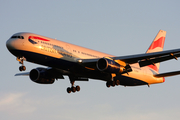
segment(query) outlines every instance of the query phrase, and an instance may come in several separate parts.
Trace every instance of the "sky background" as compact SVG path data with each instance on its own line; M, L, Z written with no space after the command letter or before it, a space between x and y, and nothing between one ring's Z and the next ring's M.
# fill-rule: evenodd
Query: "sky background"
M75 84L81 86L81 92L68 94L65 89L71 85L67 76L64 80L60 80L51 85L42 85L34 83L27 77L15 77L14 75L20 71L18 69L20 65L14 56L6 49L6 42L14 33L21 32L30 32L53 38L100 51L117 56L129 55L141 53L145 52L160 29L167 31L166 40L164 50L174 49L180 47L180 41L179 37L180 31L180 0L125 0L64 0L0 0L0 61L0 119L3 120L51 120L101 120L150 120L171 120L179 120L180 116L180 76L176 76L167 78L165 83L148 86L130 87L126 87L120 86L112 88L106 88L105 82L94 80L87 82L76 82ZM180 70L180 62L175 60L171 60L160 64L160 73L178 70ZM25 62L28 72L32 69L41 66L39 65Z

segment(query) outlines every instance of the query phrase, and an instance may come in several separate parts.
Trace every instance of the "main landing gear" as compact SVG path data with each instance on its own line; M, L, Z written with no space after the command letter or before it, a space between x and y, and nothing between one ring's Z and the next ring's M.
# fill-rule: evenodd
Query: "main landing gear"
M68 93L72 93L71 92L75 93L76 91L79 92L80 90L80 86L75 86L77 87L71 86L73 87L68 87L67 90Z
M26 58L22 57L17 57L17 62L18 60L20 64L21 64L23 65L19 67L20 72L21 71L25 71L26 69L26 67L24 65L24 60L26 60Z
M108 88L112 86L113 87L115 87L116 84L117 86L120 85L120 81L118 80L114 80L112 81L108 81L107 80L106 85Z
M67 89L67 93L69 93L73 92L73 93L81 91L80 90L80 86L78 86L74 87L75 80L72 80L71 76L70 79L71 87L68 87Z

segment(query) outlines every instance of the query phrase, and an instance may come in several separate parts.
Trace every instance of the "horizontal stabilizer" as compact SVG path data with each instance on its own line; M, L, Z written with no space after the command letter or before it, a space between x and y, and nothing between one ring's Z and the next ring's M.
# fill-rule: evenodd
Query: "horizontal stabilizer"
M154 77L168 77L178 75L180 74L180 71L172 71L174 72L170 72L158 74L154 75Z

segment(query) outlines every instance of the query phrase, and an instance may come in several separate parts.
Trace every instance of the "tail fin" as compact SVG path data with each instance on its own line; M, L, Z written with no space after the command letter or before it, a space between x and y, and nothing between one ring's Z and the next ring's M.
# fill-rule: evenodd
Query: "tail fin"
M153 41L146 53L160 52L163 51L164 44L166 35L166 31L160 30ZM151 65L147 66L149 67L157 72L159 71L160 63L156 63L155 65Z

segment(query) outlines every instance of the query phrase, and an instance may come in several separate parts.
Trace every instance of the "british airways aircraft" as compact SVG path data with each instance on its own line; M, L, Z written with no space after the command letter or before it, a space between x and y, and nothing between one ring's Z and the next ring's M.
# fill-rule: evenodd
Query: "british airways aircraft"
M162 83L165 81L165 77L176 75L180 74L180 71L176 71L165 73L159 73L159 68L160 62L166 61L172 59L177 59L177 57L180 57L180 49L175 49L171 50L163 51L164 41L165 41L166 31L160 30L157 35L148 49L146 53L142 54L131 55L125 56L114 56L93 50L89 49L65 42L35 34L31 33L27 33L23 32L14 34L6 43L8 50L16 57L20 64L23 64L19 68L20 71L25 71L24 61L26 61L42 65L47 66L47 68L40 67L33 69L29 72L21 73L14 75L16 76L27 75L34 82L41 84L52 84L55 80L60 79L64 79L64 76L68 76L71 84L71 87L66 88L68 93L80 91L80 86L74 86L75 81L87 81L90 79L96 79L101 80L106 82L106 87L112 87L120 85L125 86L130 86L149 85L158 83Z

